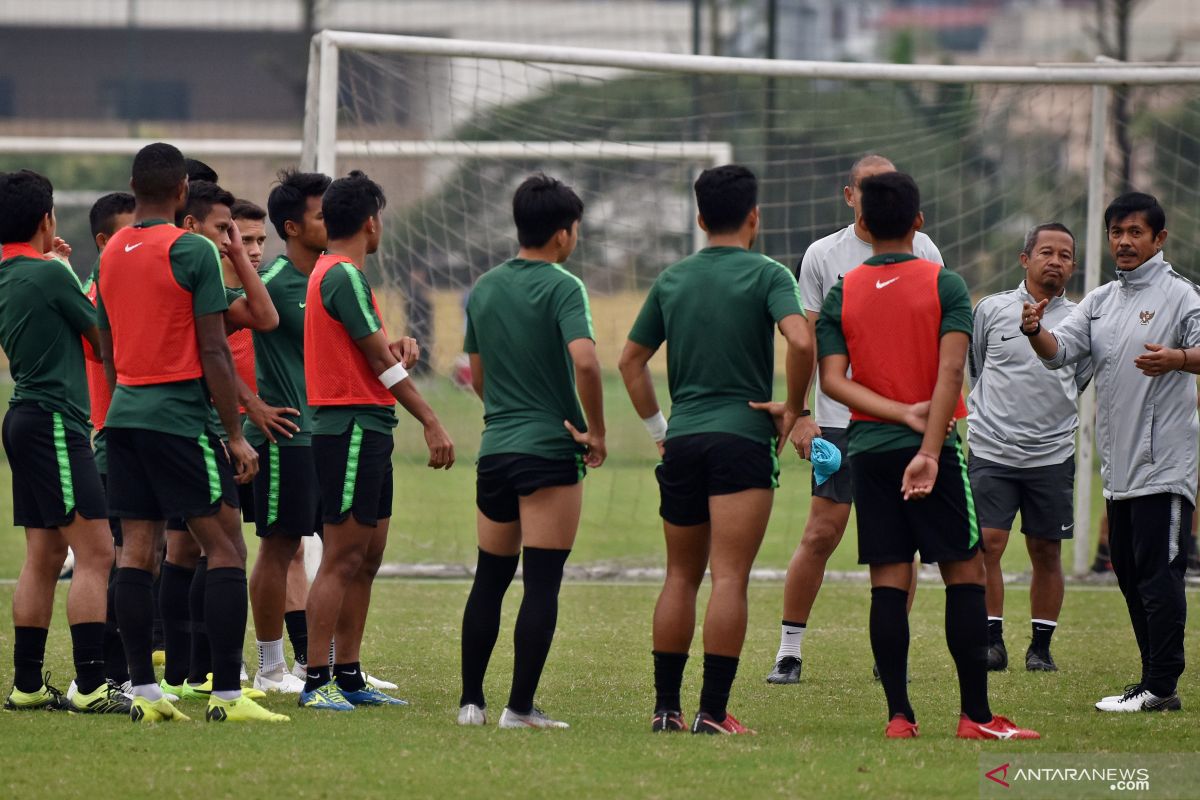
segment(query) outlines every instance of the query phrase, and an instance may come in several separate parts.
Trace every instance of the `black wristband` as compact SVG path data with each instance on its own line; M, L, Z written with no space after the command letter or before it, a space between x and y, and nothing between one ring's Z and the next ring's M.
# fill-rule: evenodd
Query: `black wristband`
M1039 319L1036 329L1031 332L1027 332L1024 327L1020 327L1020 332L1024 335L1028 337L1032 337L1036 336L1040 333L1042 328Z
M811 416L812 411L808 409L804 409L798 413L798 417L806 417Z

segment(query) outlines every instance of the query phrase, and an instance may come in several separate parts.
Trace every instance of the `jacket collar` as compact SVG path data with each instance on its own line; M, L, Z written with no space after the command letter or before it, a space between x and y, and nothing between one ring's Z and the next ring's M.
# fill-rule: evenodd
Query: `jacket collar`
M1026 302L1035 303L1038 302L1029 291L1027 286L1026 281L1022 280L1017 290L1018 295ZM1059 295L1052 297L1046 308L1053 308L1062 303L1067 295L1065 289Z
M1138 267L1132 270L1116 270L1117 278L1123 287L1139 289L1152 285L1161 276L1172 269L1170 264L1166 262L1160 250L1152 257Z

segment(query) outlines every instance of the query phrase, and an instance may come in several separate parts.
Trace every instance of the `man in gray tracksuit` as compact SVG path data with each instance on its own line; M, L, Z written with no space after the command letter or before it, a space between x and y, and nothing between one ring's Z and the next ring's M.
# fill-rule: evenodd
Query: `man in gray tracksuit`
M1032 637L1024 662L1028 671L1057 671L1049 648L1065 595L1060 543L1073 536L1076 409L1077 396L1092 378L1091 358L1086 358L1063 370L1046 370L1018 330L1023 304L1048 300L1043 321L1052 328L1064 321L1075 307L1063 291L1075 268L1075 240L1069 229L1059 223L1045 223L1030 230L1019 257L1026 274L1019 288L987 296L976 305L969 361L969 477L983 539L989 636L988 669L1004 670L1009 662L1003 638L1004 587L1001 560L1018 510L1032 567L1030 594Z
M1141 678L1122 695L1106 697L1095 705L1101 711L1177 710L1182 706L1175 687L1184 667L1186 536L1190 528L1197 485L1197 395L1195 374L1200 373L1200 289L1174 271L1160 252L1167 236L1164 213L1154 196L1132 192L1116 198L1105 211L1105 224L1118 278L1092 291L1053 332L1040 326L1046 303L1024 304L1020 327L1048 368L1057 369L1091 355L1097 383L1097 434L1109 520L1111 560L1129 611L1142 662Z

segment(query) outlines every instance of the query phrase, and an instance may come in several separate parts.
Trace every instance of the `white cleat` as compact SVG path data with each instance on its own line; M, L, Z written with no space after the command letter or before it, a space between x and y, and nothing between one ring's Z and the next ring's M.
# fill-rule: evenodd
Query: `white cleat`
M532 728L539 729L567 729L571 726L564 721L554 720L548 717L539 709L535 707L529 714L519 714L506 707L502 713L498 723L498 727L504 729Z
M287 670L281 670L273 675L257 672L254 678L253 687L266 692L274 692L292 694L301 694L306 683Z
M1120 697L1106 698L1095 704L1097 710L1108 712L1135 712L1176 711L1181 710L1182 706L1179 696L1174 693L1166 697L1159 697L1150 692L1139 687L1135 687Z
M307 668L306 664L296 661L295 661L291 670L291 674L301 681L305 681L307 677Z
M245 667L245 663L243 659L240 668L240 677L239 679L241 683L247 682L249 678Z
M364 681L377 689L384 690L394 690L398 689L398 685L389 681L383 680L364 672Z
M487 717L485 708L474 704L467 704L460 707L457 719L457 724L465 726L483 726L487 724Z

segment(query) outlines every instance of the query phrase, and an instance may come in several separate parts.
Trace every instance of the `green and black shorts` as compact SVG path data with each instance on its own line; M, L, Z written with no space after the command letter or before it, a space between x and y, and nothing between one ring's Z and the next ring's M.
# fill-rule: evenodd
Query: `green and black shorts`
M38 403L24 402L13 405L5 416L2 428L3 446L12 471L14 523L18 527L53 528L71 523L76 513L88 519L101 519L107 516L105 497L88 438L81 433L66 428L61 413L44 410Z
M187 519L215 514L223 503L235 509L239 507L238 490L226 450L219 438L207 432L192 437L151 430L107 426L106 431L108 462L107 489L110 515L124 519L165 520L176 518Z
M342 524L351 514L361 525L374 526L379 520L391 517L393 492L393 471L391 457L394 446L393 435L363 428L355 422L345 432L336 435L313 434L312 447L320 492L321 517L325 524Z
M267 442L257 448L259 459L259 470L253 482L254 514L257 535L262 538L277 535L295 538L311 535L321 527L317 471L312 446L281 446Z

